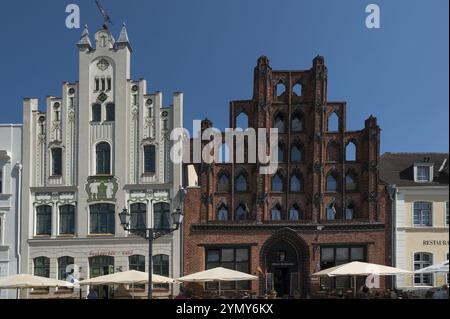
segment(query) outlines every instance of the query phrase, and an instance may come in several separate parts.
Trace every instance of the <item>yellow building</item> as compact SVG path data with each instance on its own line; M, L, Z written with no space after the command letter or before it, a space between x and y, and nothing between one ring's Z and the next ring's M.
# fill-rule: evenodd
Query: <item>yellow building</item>
M389 185L388 190L392 197L392 249L394 266L404 269L413 271L449 260L449 177L448 154L440 153L386 153L381 157L380 166L380 178ZM448 274L418 274L412 275L396 276L396 287L400 289L421 289L440 286L448 283Z

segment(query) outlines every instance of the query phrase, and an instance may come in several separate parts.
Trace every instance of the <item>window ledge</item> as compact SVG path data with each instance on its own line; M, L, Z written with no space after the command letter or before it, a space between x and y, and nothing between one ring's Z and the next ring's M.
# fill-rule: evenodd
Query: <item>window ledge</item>
M89 234L87 235L86 236L86 237L91 238L103 238L108 237L112 238L115 237L115 234Z

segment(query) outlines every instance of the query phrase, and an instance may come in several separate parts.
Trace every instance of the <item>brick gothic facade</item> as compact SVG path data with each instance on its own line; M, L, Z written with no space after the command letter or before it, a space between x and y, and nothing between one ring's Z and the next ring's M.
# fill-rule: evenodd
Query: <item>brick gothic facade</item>
M254 72L254 90L252 99L230 102L230 127L236 128L238 118L248 118L248 127L257 128L279 127L280 162L277 176L259 175L259 164L218 163L195 165L199 186L188 189L185 205L184 240L184 275L220 265L246 271L259 276L259 280L248 284L228 285L232 289L249 289L262 295L267 288L274 287L280 295L300 294L305 297L322 288L346 287L347 279L320 281L310 275L318 270L351 260L361 260L381 264L390 264L390 202L378 175L380 129L375 118L370 115L361 131L346 131L346 103L327 101L327 69L321 56L314 58L312 68L304 71L273 71L266 57L260 57ZM206 119L202 124L202 130L213 124ZM337 116L338 128L332 128L332 119ZM353 147L357 150L351 155L349 149ZM381 286L385 285L388 280L382 279Z

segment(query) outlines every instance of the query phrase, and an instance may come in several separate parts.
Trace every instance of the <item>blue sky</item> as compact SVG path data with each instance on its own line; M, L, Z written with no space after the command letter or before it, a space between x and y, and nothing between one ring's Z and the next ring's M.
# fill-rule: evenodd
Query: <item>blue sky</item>
M193 119L210 118L219 129L228 126L229 100L252 98L253 70L259 55L268 55L272 69L309 69L316 54L323 55L329 71L328 84L328 100L347 101L348 130L354 130L363 128L365 118L372 114L376 116L382 129L382 151L448 151L449 111L449 21L447 0L382 0L196 0L132 0L122 1L102 0L113 20L112 32L118 36L122 22L126 22L133 48L132 75L134 79L143 77L147 79L149 92L162 91L165 95L165 103L170 104L173 91L185 92L185 127L191 128ZM23 97L39 97L43 109L45 95L60 96L62 81L76 81L78 77L76 44L83 29L67 29L65 8L69 3L79 4L81 11L81 25L89 24L91 35L101 26L102 21L93 0L0 1L0 33L2 45L0 64L0 123L21 123ZM365 7L372 2L378 4L381 10L381 29L366 29L365 24Z

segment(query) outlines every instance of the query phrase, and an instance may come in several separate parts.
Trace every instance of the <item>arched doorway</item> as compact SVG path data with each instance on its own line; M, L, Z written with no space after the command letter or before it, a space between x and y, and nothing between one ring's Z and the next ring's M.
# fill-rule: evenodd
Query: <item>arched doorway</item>
M299 295L305 298L309 291L309 283L308 279L309 273L309 253L307 243L293 230L288 228L284 228L271 236L264 244L261 250L260 259L260 263L263 267L263 275L260 281L260 290L262 295L268 291L274 289L279 297Z
M90 278L93 278L114 273L114 257L110 256L94 256L89 258L89 262ZM106 286L94 286L90 287L91 290L95 290L99 299L108 299L110 296L110 291L109 286L105 285Z

